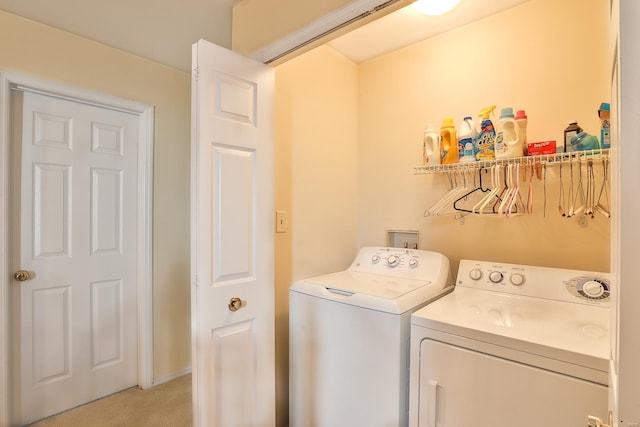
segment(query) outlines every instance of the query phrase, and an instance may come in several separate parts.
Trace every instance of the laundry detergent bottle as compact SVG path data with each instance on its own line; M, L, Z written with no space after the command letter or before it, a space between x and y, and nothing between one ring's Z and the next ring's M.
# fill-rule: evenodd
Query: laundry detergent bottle
M518 110L516 113L515 118L520 130L520 134L523 142L524 151L526 154L527 140L526 132L528 119L526 114L524 110Z
M481 161L491 160L495 159L495 148L494 144L496 136L496 132L493 124L489 116L494 112L496 105L492 105L480 110L479 115L481 122L480 131L477 136L474 144L474 148L476 155L476 160Z
M454 124L453 118L447 118L443 120L440 132L440 142L441 164L451 164L459 162L458 142L456 136L456 130Z
M440 153L439 135L434 125L432 124L427 124L424 131L423 140L423 165L428 166L439 165L441 152Z
M461 163L476 162L474 146L474 141L478 133L475 127L472 117L466 116L459 126L457 132L459 156L459 160Z
M495 147L495 159L519 157L523 156L524 147L519 125L516 122L512 107L506 107L502 108L498 124L498 128L496 132Z

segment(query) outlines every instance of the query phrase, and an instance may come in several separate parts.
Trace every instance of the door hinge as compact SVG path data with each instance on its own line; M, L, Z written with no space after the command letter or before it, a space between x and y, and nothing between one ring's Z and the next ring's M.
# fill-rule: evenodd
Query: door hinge
M199 283L198 282L198 276L196 276L198 275L194 276L193 281L193 286L198 287Z
M198 81L199 75L199 67L197 66L193 69L192 73L193 79L197 81Z

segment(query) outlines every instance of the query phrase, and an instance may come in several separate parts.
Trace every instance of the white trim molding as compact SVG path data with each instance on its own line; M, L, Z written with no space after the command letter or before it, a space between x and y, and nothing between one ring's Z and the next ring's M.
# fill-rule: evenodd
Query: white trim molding
M10 309L11 291L10 257L11 241L10 243L9 204L11 183L10 164L10 122L11 118L10 93L13 89L35 92L74 101L136 114L139 118L138 173L138 214L137 221L138 231L137 240L138 248L136 265L137 269L138 370L138 384L142 389L153 386L153 291L152 263L153 173L154 107L149 105L52 82L15 72L0 70L0 427L11 426L18 415L12 397L14 393L12 370L13 365L11 343L12 330Z
M285 60L294 52L301 52L316 45L315 42L322 43L327 41L326 36L337 35L351 25L365 19L372 19L379 16L379 12L384 10L385 14L411 3L411 0L354 0L345 5L321 17L304 27L285 36L260 50L248 55L253 59L268 64L278 64Z
M11 409L12 405L9 399L10 395L10 359L9 355L10 349L9 342L10 338L9 327L9 251L10 247L8 236L9 232L8 228L9 168L9 138L8 129L9 85L4 75L0 72L0 427L9 427L12 413Z

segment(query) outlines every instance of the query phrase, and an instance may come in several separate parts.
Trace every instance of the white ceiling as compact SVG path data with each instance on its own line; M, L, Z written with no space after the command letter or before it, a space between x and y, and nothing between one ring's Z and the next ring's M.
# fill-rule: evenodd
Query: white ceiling
M122 50L177 69L189 72L191 67L191 44L201 38L228 48L231 46L231 12L235 0L116 0L0 0L0 9ZM419 15L410 7L399 10L358 29L331 42L330 45L355 61L359 62L416 42L522 3L529 0L462 0L460 5L447 15L436 18Z
M360 62L417 42L464 25L474 21L524 3L530 0L461 0L459 5L450 12L442 16L432 17L420 14L411 6L405 7L372 22L328 43L332 47L356 62Z

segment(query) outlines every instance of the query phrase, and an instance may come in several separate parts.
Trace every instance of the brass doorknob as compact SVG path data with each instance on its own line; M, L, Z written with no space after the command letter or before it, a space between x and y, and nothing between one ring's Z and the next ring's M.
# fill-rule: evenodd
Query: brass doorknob
M229 310L234 312L238 310L242 307L242 300L238 297L232 297L229 302L228 307Z
M30 275L29 271L25 270L19 270L14 273L14 279L21 282L26 281L30 279Z

